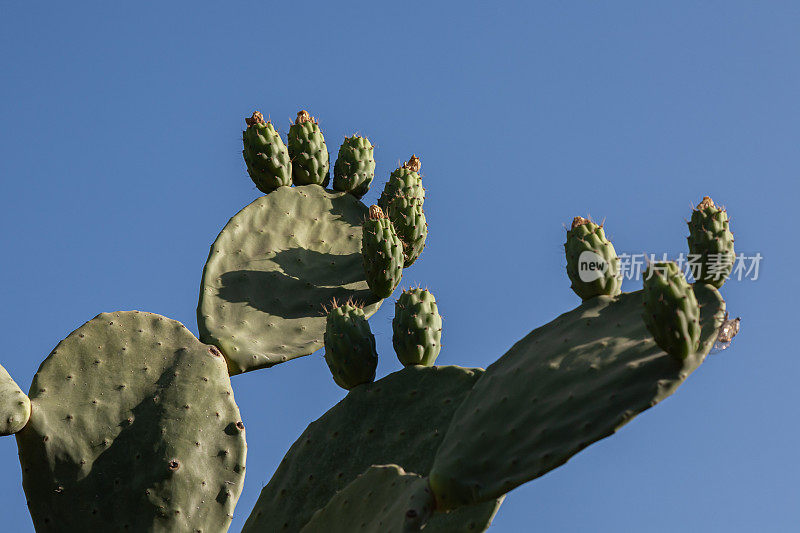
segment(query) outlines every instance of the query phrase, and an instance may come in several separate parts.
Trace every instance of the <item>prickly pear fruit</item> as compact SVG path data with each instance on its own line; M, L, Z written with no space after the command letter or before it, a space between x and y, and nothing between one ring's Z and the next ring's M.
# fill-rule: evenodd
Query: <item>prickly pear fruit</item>
M391 222L382 211L380 207L374 205L369 208L369 218L363 224L362 253L367 283L374 294L380 298L387 298L398 285L401 279L404 260L402 243L398 237Z
M401 196L397 196L388 202L387 213L397 233L403 244L404 260L404 267L410 267L419 256L424 248L428 232L428 228L421 200Z
M700 322L700 309L692 286L686 280L678 265L673 262L658 262L649 264L645 274L643 295L644 303L643 320L658 345L666 352L681 360L698 351L701 331Z
M360 384L374 382L378 358L376 350L376 344L363 309L349 301L342 305L338 305L334 299L327 317L324 337L325 349L325 359L336 383L343 388L348 390Z
M435 298L429 291L419 288L413 288L402 292L395 305L395 315L392 322L393 336L392 340L395 351L401 363L405 366L418 365L433 366L441 348L442 319L439 313Z
M421 166L421 160L414 155L400 167L392 172L379 199L378 204L384 211L388 210L389 203L398 196L418 200L422 204L425 198L425 193L419 173Z
M323 135L315 118L310 116L307 111L301 110L298 114L295 123L291 125L288 134L288 152L292 162L292 177L295 185L304 185L315 184L327 187L330 181L329 156Z
M269 121L265 121L263 115L256 110L250 118L246 118L247 129L243 131L243 154L249 175L260 191L268 193L282 186L291 186L292 180L292 166L286 147L277 131Z
M690 233L688 240L690 254L697 257L698 263L692 258L690 265L695 267L693 273L696 281L709 284L719 289L723 285L730 273L735 259L734 238L729 226L728 215L724 208L717 207L711 198L706 196L693 212L688 224Z
M566 269L574 292L584 300L600 295L616 296L620 293L621 287L620 261L611 242L606 238L603 227L583 217L575 217L570 230L568 230L565 245L567 264Z
M334 173L333 186L334 190L348 192L359 199L367 193L374 178L375 164L372 145L367 138L355 135L345 138L339 150L338 156L334 166Z

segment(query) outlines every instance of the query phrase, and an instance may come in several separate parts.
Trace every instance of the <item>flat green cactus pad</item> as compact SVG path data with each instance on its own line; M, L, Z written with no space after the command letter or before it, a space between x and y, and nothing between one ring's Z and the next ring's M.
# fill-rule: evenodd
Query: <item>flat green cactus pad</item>
M323 507L341 490L372 465L396 464L407 470L425 476L430 470L435 453L454 412L484 370L452 366L434 367L411 366L369 384L360 385L351 390L345 398L309 426L289 450L270 481L264 488L244 528L244 532L278 533L299 531L311 518L314 512ZM424 529L428 533L481 532L488 527L502 499L463 508L448 514L436 514Z
M396 533L417 532L421 530L433 512L434 499L428 487L427 479L415 474L407 473L398 465L380 465L371 467L334 496L326 506L315 512L308 524L302 529L301 533Z
M32 415L28 424L17 434L24 488L36 530L65 532L116 531L187 531L218 532L227 530L244 481L246 448L244 429L234 398L224 359L215 347L202 344L180 323L152 313L131 311L99 314L60 342L40 367L31 386Z
M638 414L669 396L701 363L713 344L726 308L718 292L709 286L697 286L696 295L701 307L702 347L683 362L661 350L648 332L642 319L643 303L642 291L612 297L598 296L530 333L490 366L458 409L438 451L429 477L439 508L444 509L490 500L559 466L588 445L612 434Z
M21 430L25 426L29 419L31 411L30 406L30 400L19 387L4 368L0 365L0 436L6 436L14 434Z
M218 236L211 249L203 274L197 315L200 340L218 346L226 357L231 375L266 367L315 352L323 346L326 316L323 306L330 306L331 300L345 301L351 298L363 304L367 318L377 310L381 302L372 295L366 283L361 254L362 224L369 210L362 203L347 193L327 191L317 184L291 188L282 187L256 200L233 217Z

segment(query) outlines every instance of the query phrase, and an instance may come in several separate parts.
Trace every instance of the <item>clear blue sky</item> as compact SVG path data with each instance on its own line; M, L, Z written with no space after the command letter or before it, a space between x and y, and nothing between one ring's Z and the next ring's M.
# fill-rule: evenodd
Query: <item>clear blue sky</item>
M799 251L795 223L799 195L800 61L800 5L795 2L627 2L336 2L153 3L4 3L0 8L0 188L3 364L26 391L39 364L61 338L99 312L129 309L152 311L180 320L193 331L200 275L210 244L229 218L258 195L244 168L240 150L244 117L258 108L284 129L300 107L319 117L333 153L344 135L360 131L376 144L377 180L366 200L374 202L388 173L413 152L422 156L430 235L424 257L405 273L403 282L430 286L446 319L440 364L487 366L530 330L578 304L564 272L563 225L579 214L602 219L619 252L685 252L686 216L705 193L729 208L738 251L763 254L759 280L727 283L723 292L732 313L743 317L742 332L730 349L709 359L673 397L555 471L512 492L499 512L493 532L790 531L800 522L797 317ZM232 380L248 431L248 475L232 531L238 530L287 448L306 426L343 396L317 354ZM7 531L30 530L14 438L0 439L0 513ZM379 376L400 368L391 347L391 304L370 320L381 357Z

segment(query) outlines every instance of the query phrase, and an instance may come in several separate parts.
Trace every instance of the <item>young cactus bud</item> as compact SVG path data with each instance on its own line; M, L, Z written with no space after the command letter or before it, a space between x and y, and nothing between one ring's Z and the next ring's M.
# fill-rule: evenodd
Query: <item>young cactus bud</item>
M412 265L423 251L428 234L428 227L421 200L398 196L388 202L387 213L403 245L404 257L404 268Z
M396 198L401 197L411 200L417 200L421 206L425 198L425 193L419 173L421 166L420 159L413 155L408 162L404 163L403 165L392 172L379 199L378 203L384 210L388 210L390 202Z
M387 298L401 281L404 260L402 243L398 237L391 222L377 205L372 205L369 210L369 219L365 221L362 230L362 253L367 283L374 294L380 298Z
M611 242L606 238L603 227L586 218L580 217L574 217L571 228L567 232L565 247L567 263L566 269L569 278L572 283L571 287L578 296L585 300L601 295L615 296L620 293L621 287L620 261Z
M256 110L250 118L246 118L247 129L243 131L243 155L249 175L260 191L268 193L282 186L291 186L292 165L286 147L271 122L265 121L262 114Z
M323 135L315 119L305 110L301 110L297 115L295 123L291 125L288 135L288 152L292 162L292 178L295 185L304 185L315 184L327 187L330 180L329 156Z
M363 310L351 302L339 306L334 299L326 321L326 329L324 334L325 354L325 359L336 383L347 391L358 385L374 381L376 372L378 358L376 350L376 343Z
M692 213L691 218L688 223L690 234L688 240L690 255L690 264L695 281L709 284L718 289L722 287L732 269L735 259L734 238L729 226L729 221L726 211L716 206L711 198L706 196Z
M649 264L645 273L643 294L644 302L643 320L658 345L666 352L682 361L698 350L701 331L699 320L700 310L692 286L686 280L678 265L673 262L658 262Z
M338 156L334 166L334 173L333 186L334 190L348 192L357 198L361 198L367 193L374 178L375 162L373 154L373 146L367 138L354 135L350 137L346 137L339 150Z
M395 314L392 324L393 336L392 340L395 351L401 363L405 366L418 365L433 366L441 348L442 319L439 313L435 298L429 291L419 288L404 290L395 305Z

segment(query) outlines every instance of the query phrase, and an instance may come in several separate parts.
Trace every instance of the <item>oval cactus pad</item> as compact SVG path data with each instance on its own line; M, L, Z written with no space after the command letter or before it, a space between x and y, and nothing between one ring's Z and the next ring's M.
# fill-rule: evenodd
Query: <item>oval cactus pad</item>
M244 429L232 391L225 361L217 349L200 343L181 323L155 314L131 311L99 314L60 342L40 367L33 380L30 393L32 415L29 422L17 436L24 487L36 531L189 531L218 532L227 530L244 481L246 448Z
M642 291L622 294L616 297L600 296L586 300L582 305L530 333L487 369L457 410L437 453L429 478L439 509L448 509L492 499L559 466L587 446L614 433L638 414L668 397L702 362L715 340L724 315L725 304L716 290L709 286L694 286L701 309L702 340L699 350L683 360L666 353L657 346L642 320L643 302Z
M30 416L30 400L13 380L5 369L0 365L0 436L7 436L16 433L22 429L28 421Z
M213 244L204 270L197 313L200 340L218 346L226 357L231 375L266 367L315 352L322 347L326 321L325 305L329 307L332 300L344 301L351 299L364 306L365 316L370 317L382 303L370 291L366 282L361 253L362 224L368 213L367 207L348 193L327 191L316 184L291 188L283 187L254 201L231 219Z

